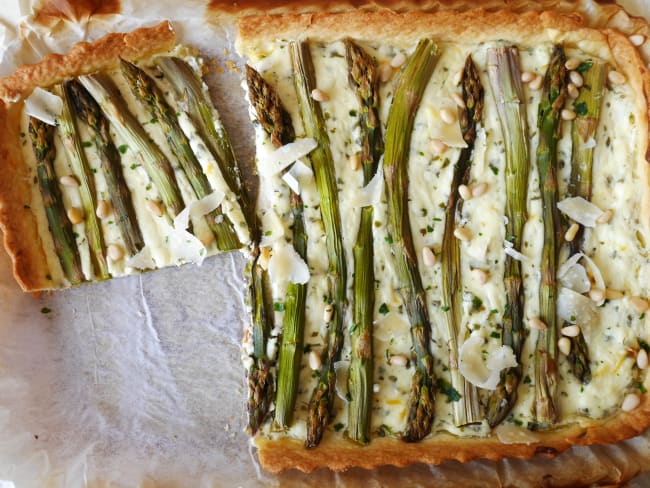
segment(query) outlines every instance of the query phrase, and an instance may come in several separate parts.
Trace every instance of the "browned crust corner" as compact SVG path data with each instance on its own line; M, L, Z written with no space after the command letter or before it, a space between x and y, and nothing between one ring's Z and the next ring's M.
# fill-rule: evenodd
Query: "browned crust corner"
M129 33L111 33L92 43L82 42L77 44L66 54L50 54L44 57L39 63L19 67L14 74L0 80L0 99L8 101L14 101L29 94L36 87L47 87L68 77L90 73L110 66L116 63L119 57L129 60L141 58L157 52L161 52L172 48L176 42L175 33L170 23L166 21L151 27L144 27Z
M644 395L640 406L634 411L627 413L620 412L612 417L584 426L573 424L557 430L533 433L539 438L539 442L508 444L501 443L495 435L485 438L460 438L447 433L441 433L417 443L406 443L391 437L374 438L367 446L361 446L339 436L327 435L317 448L306 449L302 441L288 438L272 439L259 435L254 440L262 468L277 474L292 468L308 473L323 467L336 471L343 471L353 467L372 469L385 465L402 467L416 463L436 465L449 460L464 462L479 459L498 460L508 458L530 459L536 457L554 457L574 446L601 444L613 444L642 433L650 422L650 396Z

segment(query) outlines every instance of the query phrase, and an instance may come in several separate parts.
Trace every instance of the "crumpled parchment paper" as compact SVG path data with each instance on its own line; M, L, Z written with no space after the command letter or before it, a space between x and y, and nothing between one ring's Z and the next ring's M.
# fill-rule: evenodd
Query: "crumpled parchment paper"
M13 279L9 258L0 250L0 488L109 486L113 487L312 486L334 485L347 486L390 485L398 482L403 486L537 486L542 485L573 486L578 472L584 485L611 483L650 469L650 433L614 446L576 448L554 459L480 461L464 464L449 462L437 467L417 465L404 469L385 467L371 472L355 469L338 474L323 470L307 475L295 471L276 476L261 472L244 430L245 390L239 343L247 319L244 300L243 259L238 253L216 256L203 264L172 268L37 297L22 293ZM108 32L127 31L165 19L172 20L180 42L198 47L206 58L214 59L219 67L208 76L212 94L242 162L249 169L252 163L252 134L242 96L240 62L234 52L234 25L226 18L221 28L204 22L205 2L163 0L154 3L122 0L120 13L38 25L30 0L9 0L0 7L0 76L8 75L20 64L35 62L48 52L66 52L77 40L93 40ZM631 7L650 12L647 0L637 0ZM650 477L641 475L630 486L648 486Z

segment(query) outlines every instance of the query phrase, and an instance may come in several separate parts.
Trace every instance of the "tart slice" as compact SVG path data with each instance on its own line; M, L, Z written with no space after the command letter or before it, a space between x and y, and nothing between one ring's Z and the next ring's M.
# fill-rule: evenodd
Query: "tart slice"
M250 429L263 466L269 470L364 467L455 460L553 455L571 446L615 442L638 434L650 426L647 365L650 268L649 251L648 99L650 76L632 41L617 31L586 28L580 15L548 12L471 11L430 13L353 10L348 12L246 17L239 20L238 48L248 59L248 95L256 125L257 166L261 185L256 209L261 226L256 276L269 280L268 293L253 294L254 321L244 340L244 362L248 369Z
M202 77L202 61L191 49L177 44L169 22L123 34L111 34L95 42L77 44L66 55L48 55L39 64L20 67L13 75L0 81L0 146L4 176L0 185L0 224L5 234L5 246L13 260L15 277L25 291L62 288L166 266L200 261L214 253L242 248L250 239L246 217L246 202L236 158Z

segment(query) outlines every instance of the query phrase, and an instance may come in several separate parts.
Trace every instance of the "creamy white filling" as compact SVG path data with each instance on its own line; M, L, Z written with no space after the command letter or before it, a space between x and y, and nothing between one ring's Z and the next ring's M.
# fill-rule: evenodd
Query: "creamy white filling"
M416 117L409 162L409 215L433 329L431 349L436 359L436 375L449 380L447 335L441 303L440 265L424 266L421 248L440 249L444 224L444 207L448 198L453 168L461 150L451 147L439 156L432 147L431 140L451 132L438 126L441 100L461 91L452 82L470 52L479 70L485 93L485 112L473 152L470 184L487 183L487 193L464 202L463 222L474 238L461 246L463 311L461 331L474 331L487 341L486 350L495 350L502 342L501 325L506 300L503 281L505 224L504 143L486 70L486 52L497 43L485 43L478 46L441 45L441 54ZM638 164L636 140L628 121L633 108L631 87L623 86L607 90L595 142L593 202L601 209L612 209L615 215L609 224L601 224L586 233L585 250L603 272L606 286L633 295L649 296L648 229L639 221L637 210L647 198L646 185L634 185L646 179L646 169ZM647 319L634 313L626 300L611 300L597 310L597 319L582 326L590 349L593 378L589 385L582 385L571 375L564 357L559 357L560 372L559 399L562 423L591 417L600 418L619 406L635 375L632 359L626 357L625 346L637 347L637 337L648 341ZM413 368L389 363L391 354L410 356L411 340L408 321L398 291L386 226L386 202L384 197L374 207L375 296L374 347L375 362L372 431L399 432L404 428ZM359 105L347 83L347 68L340 43L325 45L313 43L312 52L318 87L329 95L329 101L320 103L325 114L339 186L339 197L348 270L348 285L352 285L352 248L359 222L359 210L348 204L362 186L361 171L354 171L346 159L358 149L359 136L354 115ZM543 243L542 209L535 155L537 144L537 109L541 92L524 85L529 141L528 215L521 248L525 295L524 323L539 314L540 255ZM308 239L308 262L312 271L307 302L305 344L319 353L324 344L321 325L327 263L324 234L314 186L303 192ZM280 42L257 57L253 52L251 62L276 89L295 124L297 137L302 133L286 43ZM522 351L523 375L518 392L519 399L508 420L525 426L534 420L534 351L538 333L531 327ZM277 175L262 177L257 211L263 216L273 210L284 223L284 238L291 239L287 184ZM286 435L304 439L306 409L316 380L304 356L302 366L295 424ZM458 435L487 435L487 425L461 428L454 427L452 407L442 392L437 393L435 431L446 430ZM552 46L548 44L520 48L521 70L545 74ZM566 195L571 159L570 123L565 123L558 146L560 196ZM414 46L392 47L363 45L383 65L399 52L409 55ZM381 86L381 118L385 125L398 73ZM337 398L333 426L339 431L347 422L346 406ZM255 136L259 156L272 151L270 142L259 126ZM489 273L488 283L480 283L472 268L479 268ZM274 300L282 302L285 291L274 286ZM277 313L275 334L281 333L282 312ZM351 351L346 340L342 357L348 359ZM586 59L588 54L570 51Z

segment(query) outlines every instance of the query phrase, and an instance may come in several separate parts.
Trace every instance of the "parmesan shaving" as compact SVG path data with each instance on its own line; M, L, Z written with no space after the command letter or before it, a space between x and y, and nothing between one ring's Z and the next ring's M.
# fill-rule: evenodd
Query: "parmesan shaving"
M557 302L557 313L560 318L570 323L574 324L579 320L581 324L589 324L595 317L595 311L596 304L590 299L566 287L562 287L558 295Z
M262 229L264 230L260 243L260 247L269 247L285 234L284 226L280 218L274 210L269 210L261 216Z
M279 173L300 158L305 156L318 146L315 139L311 138L297 139L293 142L287 144L260 158L258 166L259 171L267 175L271 175Z
M454 101L449 97L435 97L428 103L426 108L428 131L428 136L432 139L442 142L449 147L462 148L467 147L467 144L463 138L458 119L452 123L445 123L441 115L442 110L450 110L456 113L457 107Z
M580 224L586 227L595 227L597 219L603 215L603 211L592 203L581 197L569 197L557 203L557 208L571 219Z
M308 266L299 254L295 250L292 245L285 242L279 242L273 247L273 252L268 264L268 271L273 282L276 283L286 283L288 282L302 284L307 283L310 277L310 272Z
M28 115L50 125L56 125L56 119L61 113L63 109L63 101L60 97L41 88L37 87L33 91L31 95L25 100L25 110Z
M150 247L145 245L138 253L126 259L125 265L129 267L141 270L151 269L155 269L156 265L154 261L152 256Z
M350 204L352 208L358 208L376 205L380 201L383 189L384 178L383 177L383 158L379 163L376 173L367 185L354 194L350 200Z
M483 349L485 349L485 341L479 334L473 333L463 344L460 349L459 360L459 370L466 380L479 387L490 390L494 390L499 383L501 370L510 367L518 365L512 349L508 346L500 346L490 354L486 360L484 360Z

